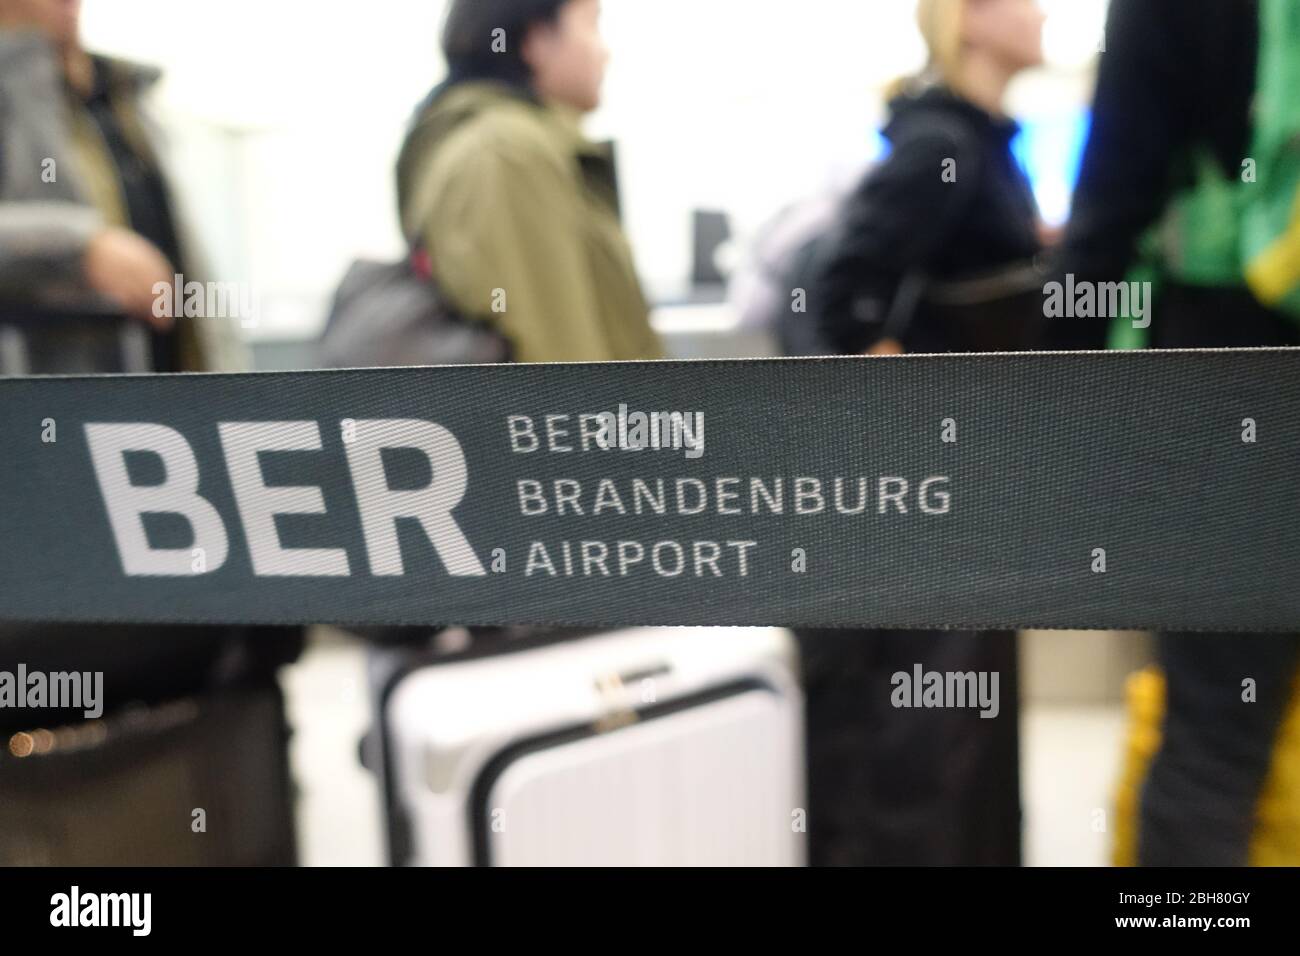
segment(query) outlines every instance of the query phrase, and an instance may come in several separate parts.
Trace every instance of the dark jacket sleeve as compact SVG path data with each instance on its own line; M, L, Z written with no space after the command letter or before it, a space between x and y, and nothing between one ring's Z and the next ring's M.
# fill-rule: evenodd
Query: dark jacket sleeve
M1062 262L1066 270L1093 281L1120 281L1133 260L1138 239L1158 217L1168 201L1173 158L1186 139L1185 94L1179 80L1177 35L1168 30L1167 4L1159 0L1113 0L1093 105L1092 126L1074 199Z
M1061 278L1073 273L1077 280L1096 283L1122 281L1135 260L1139 240L1160 217L1171 196L1178 158L1188 143L1197 90L1190 85L1189 69L1194 71L1192 33L1214 29L1212 23L1194 18L1198 11L1184 8L1185 0L1114 0L1110 9L1093 106L1091 128L1057 269ZM1057 320L1048 335L1053 347L1071 349L1103 349L1106 345L1109 321L1071 318Z
M952 135L932 128L917 135L901 137L887 158L867 175L849 199L816 273L816 282L810 294L822 340L841 354L858 354L881 337L888 308L901 277L911 271L924 268L942 248L943 236L949 232L960 199L963 176L977 177L976 156ZM955 168L956 181L944 176L947 168Z

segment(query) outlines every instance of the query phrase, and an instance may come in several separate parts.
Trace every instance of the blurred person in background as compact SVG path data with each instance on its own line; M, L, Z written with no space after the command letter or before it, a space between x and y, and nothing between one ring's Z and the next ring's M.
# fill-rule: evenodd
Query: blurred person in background
M1034 266L1046 234L1030 184L1010 147L1020 128L1002 109L1008 85L1019 72L1042 64L1043 15L1035 0L920 0L917 18L929 52L928 65L918 76L897 83L884 132L891 151L849 197L814 269L809 311L826 343L839 354L1007 350L1034 344L1042 280Z
M609 52L600 34L601 0L451 0L441 41L449 72L417 108L397 161L397 193L402 231L412 251L409 264L422 283L430 282L460 318L487 325L506 340L509 361L526 362L647 360L663 357L622 226L613 149L590 141L581 131L582 118L599 106ZM416 646L455 638L485 650L524 640L558 639L575 632L530 627L450 629L437 639L427 627L371 627L353 631L377 644ZM417 360L421 349L399 333L393 347ZM364 304L354 315L363 336L374 311ZM346 347L332 346L340 365L348 361Z
M0 627L0 669L51 673L102 672L103 722L115 727L105 748L85 747L48 763L15 760L0 775L0 806L9 812L0 832L0 863L292 863L294 843L284 768L287 736L274 668L298 655L300 630L211 627L157 627L6 624ZM101 342L116 339L124 320L149 331L148 370L162 372L239 367L244 357L236 319L171 318L154 304L163 288L170 304L174 275L196 267L142 104L156 72L86 52L80 41L78 0L0 0L0 335L18 331L27 353L40 355L39 372L121 372L120 357ZM140 839L160 818L180 807L207 807L240 827L204 845L178 838ZM21 709L0 708L0 738L32 730L31 723L85 729L82 712L45 710L39 718ZM166 722L177 707L196 706L200 717L177 726ZM143 742L152 721L165 728ZM249 726L255 739L240 738L237 728ZM6 325L36 315L39 324ZM137 779L152 780L154 785L131 790ZM76 613L76 594L68 594L69 612ZM134 718L114 724L129 707Z
M622 226L613 151L582 134L581 119L599 106L609 54L600 33L601 0L451 0L441 41L449 72L417 108L397 161L397 192L401 227L411 253L398 272L432 285L457 318L485 324L505 340L508 361L528 362L647 360L663 357ZM375 711L372 738L383 755L387 750L384 675L408 672L417 660L437 661L463 653L492 653L579 636L579 630L533 627L486 628L372 627L352 630L384 650L372 649L370 671ZM355 320L362 338L370 322L364 289L356 298L364 307L332 315L329 327L344 329ZM418 360L421 347L399 331L392 345L407 361ZM400 816L400 800L382 772L387 817ZM349 349L331 345L325 352L346 363Z
M924 73L900 85L885 132L892 150L850 196L812 271L808 319L817 322L826 351L844 354L1005 350L1032 347L1041 315L1041 276L1033 264L1044 239L1036 201L1010 146L1019 126L1002 109L1007 86L1018 73L1041 64L1043 15L1034 0L921 0L917 17L930 54ZM1021 857L1017 656L1015 633L946 631L817 631L800 633L807 685L811 856L815 864L1019 865ZM1000 712L991 719L961 708L895 710L893 674L912 674L917 663L926 671L999 674Z
M662 356L621 224L613 152L588 140L580 129L580 117L598 107L608 54L599 32L600 0L452 0L442 39L450 74L420 106L399 158L397 176L403 234L427 254L434 281L461 313L489 323L508 338L514 360L525 362L655 359Z
M170 289L175 275L197 267L168 184L142 100L158 77L157 71L86 52L81 42L79 0L0 0L0 231L0 302L74 312L113 314L150 325L152 332L151 362L155 372L240 367L244 358L236 329L224 320L173 319L155 307L160 283ZM29 346L57 356L62 335L71 362L75 341L68 329L28 329ZM38 339L55 337L53 349Z
M1294 152L1300 132L1300 5L1288 0L1113 0L1095 96L1093 121L1059 267L1078 282L1154 281L1154 308L1144 343L1127 316L1060 321L1052 331L1053 345L1072 348L1136 347L1203 348L1300 345L1300 206ZM1275 792L1291 834L1281 841L1263 834L1261 796L1271 767L1279 781L1296 780L1300 739L1278 737L1289 707L1296 725L1295 683L1300 662L1300 637L1286 634L1166 633L1158 636L1159 672L1141 674L1130 685L1129 761L1120 790L1117 861L1150 865L1237 865L1264 860L1300 865L1300 791ZM1244 239L1246 217L1273 201L1279 224L1293 217L1267 254L1254 259ZM1252 700L1242 690L1247 678L1255 683Z

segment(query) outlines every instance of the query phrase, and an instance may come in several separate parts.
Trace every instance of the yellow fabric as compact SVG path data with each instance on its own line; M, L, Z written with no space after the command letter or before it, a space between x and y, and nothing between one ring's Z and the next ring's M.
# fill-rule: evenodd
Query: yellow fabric
M1300 285L1300 194L1298 194L1289 229L1247 267L1246 276L1249 286L1260 301L1267 305L1276 305Z
M1128 727L1116 800L1113 858L1115 866L1135 866L1137 861L1137 839L1140 794L1150 763L1160 746L1165 703L1165 682L1162 673L1155 667L1131 675L1126 687ZM1298 674L1295 689L1279 732L1270 770L1262 791L1248 861L1254 866L1300 866L1300 678Z

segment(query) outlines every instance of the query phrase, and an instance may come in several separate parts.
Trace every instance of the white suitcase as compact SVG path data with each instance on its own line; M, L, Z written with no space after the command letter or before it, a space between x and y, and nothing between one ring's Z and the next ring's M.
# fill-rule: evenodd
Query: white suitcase
M402 815L400 862L418 865L803 865L806 840L802 712L793 635L779 628L646 628L610 633L488 658L419 668L400 679L386 697L384 754L390 812Z

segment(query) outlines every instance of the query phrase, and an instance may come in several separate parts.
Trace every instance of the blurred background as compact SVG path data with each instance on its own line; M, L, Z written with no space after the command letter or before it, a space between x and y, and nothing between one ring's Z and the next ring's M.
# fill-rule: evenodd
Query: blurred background
M158 102L176 153L177 182L222 277L251 283L260 297L260 321L248 334L261 368L300 367L324 321L329 298L351 259L401 255L392 170L412 108L445 73L437 41L445 5L441 0L375 0L359 6L255 0L179 4L165 0L84 0L84 30L88 47L158 65L166 71ZM724 285L754 234L786 207L853 180L885 147L879 132L888 84L925 62L913 0L702 0L604 0L603 28L613 54L602 107L588 122L591 134L616 141L625 222L654 311L652 320L676 356L770 354L771 345L740 331ZM1120 755L1123 679L1148 660L1147 642L1139 635L1054 632L1022 636L1022 744L1026 864L1103 865L1110 838L1097 830L1095 810L1109 807ZM384 859L377 786L342 740L359 739L369 720L362 651L339 635L322 633L287 673L304 864L380 864ZM1086 134L1093 74L1108 0L1043 0L1047 65L1016 80L1008 104L1023 128L1015 146L1048 223L1064 222ZM341 228L319 229L323 206Z
M1020 640L1021 724L1021 785L1024 827L1023 861L1026 866L1109 866L1113 855L1115 789L1121 768L1125 732L1124 683L1128 676L1151 662L1149 635L1136 633L1044 631L1022 633ZM298 791L297 814L300 862L309 866L381 866L387 863L381 798L375 776L361 766L353 741L359 741L372 725L364 651L346 634L319 628L302 659L281 672L293 734L289 748Z
M258 292L260 322L249 333L263 367L301 367L301 344L320 333L331 294L350 261L360 256L391 259L402 254L392 172L403 134L416 104L445 73L438 42L444 0L374 0L363 7L318 5L309 11L284 0L233 0L220 4L178 4L157 0L84 0L84 34L87 47L157 65L166 71L159 93L160 118L172 138L180 191L205 240L217 276L250 283ZM603 31L613 52L602 108L589 119L589 133L616 142L625 223L643 280L656 308L655 323L677 355L744 355L763 350L763 343L739 336L717 280L741 259L746 241L783 208L856 178L885 146L879 134L887 85L925 63L912 0L806 0L796 6L771 0L667 0L651 5L629 0L604 0ZM1044 0L1046 67L1021 77L1010 92L1009 109L1025 127L1016 146L1048 223L1064 222L1086 132L1092 72L1103 35L1107 0ZM315 229L325 206L340 229Z
M305 4L274 0L177 3L166 0L84 0L83 33L87 48L158 66L165 72L155 106L170 143L174 185L202 238L216 276L253 287L259 307L257 322L245 331L260 369L307 368L335 289L352 260L401 257L393 168L413 108L446 71L437 45L445 4L439 0L371 0L366 4ZM774 343L741 327L728 279L743 263L753 241L782 210L854 181L886 147L880 133L887 86L926 60L912 0L806 0L796 5L767 0L604 0L603 31L613 53L602 108L589 119L588 132L616 143L624 222L652 305L652 322L675 358L774 355ZM1122 757L1124 679L1150 661L1149 640L1138 634L1047 632L1022 634L1019 645L1024 862L1030 865L1104 865L1113 841L1106 822ZM360 643L336 631L315 629L302 656L280 674L288 705L300 862L309 865L380 865L386 861L383 798L375 776L361 766L357 745L371 723L370 676ZM1089 124L1088 105L1108 0L1044 0L1046 65L1016 79L1008 106L1023 128L1014 145L1048 225L1064 223Z

